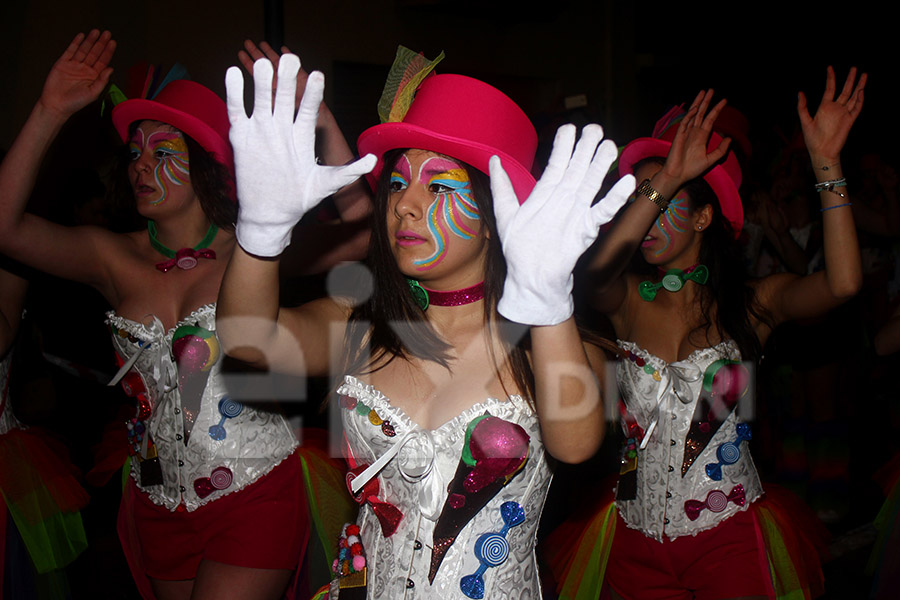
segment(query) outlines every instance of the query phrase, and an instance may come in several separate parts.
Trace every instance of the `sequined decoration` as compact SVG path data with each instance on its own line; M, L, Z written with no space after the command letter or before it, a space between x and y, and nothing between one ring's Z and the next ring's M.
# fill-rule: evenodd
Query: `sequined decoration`
M178 369L178 385L180 394L184 433L184 441L186 445L194 423L193 416L198 413L211 369L218 361L221 355L221 349L215 333L197 325L181 325L173 332L172 354Z
M710 364L705 371L703 378L702 393L697 402L685 443L685 448L681 470L683 477L734 410L738 402L746 393L749 386L749 374L739 361L721 359Z
M433 532L433 547L429 572L429 582L433 582L447 549L452 545L462 528L521 470L528 458L528 445L530 438L521 426L489 415L483 415L472 420L468 425L462 454L455 474L448 486L448 495Z

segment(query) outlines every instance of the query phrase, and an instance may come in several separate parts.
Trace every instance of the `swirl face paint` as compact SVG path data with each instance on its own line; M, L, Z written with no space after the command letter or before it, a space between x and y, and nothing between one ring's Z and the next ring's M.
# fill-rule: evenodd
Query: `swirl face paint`
M428 230L435 244L435 252L427 258L413 261L417 271L426 271L432 269L443 261L446 256L450 234L464 240L473 239L477 234L465 220L480 221L480 214L472 194L472 185L467 173L457 162L437 155L423 161L416 176L417 181L435 196L433 202L427 207L425 214ZM391 187L393 191L400 191L407 188L412 177L411 166L407 157L403 155L398 160L391 174Z
M670 201L667 210L658 217L656 224L656 228L662 233L663 245L658 251L654 253L654 257L660 257L667 253L672 247L672 236L677 234L684 233L688 230L689 216L689 206L687 197L683 194L677 196Z
M189 170L188 149L182 134L174 131L158 130L147 135L142 125L136 131L129 144L132 162L138 161L144 152L150 152L156 159L156 165L153 169L154 182L161 193L159 198L149 203L154 206L160 205L168 199L171 185L182 186L190 183Z

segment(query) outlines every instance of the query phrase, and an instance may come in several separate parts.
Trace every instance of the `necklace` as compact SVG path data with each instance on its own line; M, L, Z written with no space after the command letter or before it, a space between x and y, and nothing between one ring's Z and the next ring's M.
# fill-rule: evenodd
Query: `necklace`
M453 306L459 306L475 302L484 298L484 282L481 282L471 287L452 291L439 291L426 289L413 279L407 279L413 298L423 311L427 309L430 305L446 307Z
M704 265L700 264L696 264L691 267L683 271L679 269L669 269L658 284L650 281L642 281L639 285L639 295L644 300L650 302L656 298L659 288L662 288L672 293L680 291L683 287L685 282L689 280L701 285L705 284L708 280L709 275L708 268Z
M176 252L161 243L157 237L157 228L155 222L150 219L147 226L151 246L158 252L169 259L155 264L156 268L165 274L175 266L183 270L189 270L196 266L199 258L216 259L215 251L208 248L209 245L217 235L218 228L215 224L211 224L202 240L192 248L185 247Z

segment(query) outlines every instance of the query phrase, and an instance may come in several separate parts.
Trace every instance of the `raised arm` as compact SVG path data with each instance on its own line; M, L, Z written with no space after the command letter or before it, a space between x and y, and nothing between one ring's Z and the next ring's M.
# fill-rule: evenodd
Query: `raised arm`
M541 423L542 437L548 452L561 461L575 463L589 459L601 445L605 431L605 420L599 382L603 379L603 362L598 353L586 351L573 318L572 271L578 258L594 242L600 227L614 216L634 188L634 177L627 176L618 182L603 201L591 205L616 154L615 144L609 140L603 141L603 132L599 125L587 125L575 146L575 126L565 125L558 131L548 165L528 199L520 206L498 157L493 157L490 164L491 184L498 230L507 264L507 275L497 311L509 320L531 326L531 356L536 394L534 400Z
M272 92L274 70L271 62L264 58L254 63L254 109L251 117L246 115L243 99L243 79L239 69L231 67L226 75L227 103L231 124L230 139L234 149L237 187L240 208L235 234L240 247L236 249L222 283L217 311L217 330L226 352L243 361L278 370L319 374L327 373L329 351L329 335L334 333L332 324L346 323L347 310L330 298L295 309L280 309L278 301L278 257L290 242L292 229L302 216L325 197L371 170L375 163L374 155L341 167L317 165L314 150L317 113L324 87L323 74L315 72L310 75L296 117L294 113L294 95L300 63L296 56L288 54L281 57L274 100Z
M773 276L762 281L758 287L760 301L772 314L776 322L819 315L835 307L857 293L862 283L861 260L847 183L843 176L840 155L852 126L859 114L863 105L866 74L862 74L857 82L855 68L851 69L839 94L835 98L836 88L834 69L828 66L825 91L815 115L809 115L805 93L799 92L797 109L806 145L817 181L815 186L819 193L823 223L825 270L805 277L787 275Z
M596 309L607 314L615 313L622 305L626 296L626 285L623 273L630 259L654 222L660 215L661 207L657 202L665 203L687 182L699 176L718 162L728 151L731 139L726 139L710 152L707 147L714 123L726 103L724 99L708 109L714 93L711 89L698 93L678 127L670 149L663 166L649 181L650 188L658 193L661 199L655 202L645 193L636 192L635 199L617 220L609 233L604 236L589 264L587 274L591 288L591 302Z
M41 163L48 149L69 117L98 98L108 82L112 69L108 65L116 46L109 32L93 31L86 35L78 34L52 68L45 82L42 94L0 167L0 251L25 264L52 274L89 283L100 284L103 279L104 257L110 253L106 244L112 235L96 228L70 228L61 226L25 212Z

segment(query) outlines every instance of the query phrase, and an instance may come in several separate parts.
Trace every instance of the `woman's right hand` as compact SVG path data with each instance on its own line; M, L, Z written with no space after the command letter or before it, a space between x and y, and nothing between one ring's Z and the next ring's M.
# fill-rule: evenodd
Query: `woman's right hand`
M713 151L708 151L708 145L713 126L721 110L727 104L724 98L706 112L713 97L713 89L699 92L684 117L680 122L662 170L662 174L677 183L676 188L701 175L725 156L730 146L731 138L725 138Z
M101 32L95 29L86 34L79 33L52 67L44 85L39 104L65 119L97 99L105 88L113 70L108 64L117 46L109 31Z

